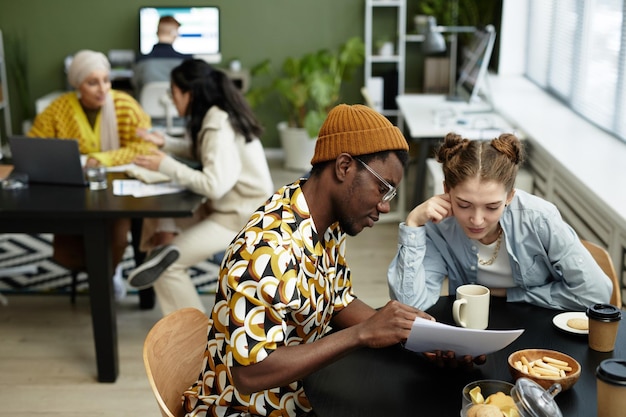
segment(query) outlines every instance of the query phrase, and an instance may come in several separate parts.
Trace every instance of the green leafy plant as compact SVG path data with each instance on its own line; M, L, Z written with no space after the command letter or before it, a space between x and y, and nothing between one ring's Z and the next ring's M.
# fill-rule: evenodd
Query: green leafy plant
M264 61L251 70L253 76L269 74L271 78L270 86L253 89L247 97L253 107L274 94L278 96L289 127L305 128L311 137L316 136L327 114L333 106L339 103L342 83L351 79L354 72L364 61L364 44L360 37L352 37L335 51L324 49L298 57L287 57L282 64L279 73L273 73L269 61Z
M454 1L446 0L421 0L418 5L418 12L421 14L435 17L438 25L445 26L468 26L483 27L489 24L495 24L495 12L501 5L500 0L468 0L460 1L456 0L456 6ZM468 33L461 33L458 36L460 46L468 45L472 39L472 35ZM453 9L457 7L456 13Z
M421 0L418 4L418 13L433 16L437 19L437 24L446 26L455 25L468 26L483 26L494 23L494 12L498 6L499 0L472 0L456 1L458 7L456 21L454 15L454 2L447 0Z
M28 80L28 63L26 50L24 46L24 42L23 37L18 34L13 35L5 35L5 40L7 58L6 60L11 72L11 74L18 97L18 101L23 119L30 119L35 116L34 102L31 98L30 90Z

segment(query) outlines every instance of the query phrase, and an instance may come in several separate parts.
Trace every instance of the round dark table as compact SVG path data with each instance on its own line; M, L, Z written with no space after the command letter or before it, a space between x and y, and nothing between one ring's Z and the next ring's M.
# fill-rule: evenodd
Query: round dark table
M398 345L382 349L362 349L355 351L305 379L305 390L318 417L374 417L397 415L458 417L461 406L461 390L467 383L482 379L495 379L514 382L508 370L507 359L510 353L523 348L541 348L561 351L575 358L582 365L581 377L573 388L557 395L556 400L564 415L570 417L588 417L596 415L596 391L595 368L603 359L615 357L626 358L626 324L621 321L615 351L606 353L597 352L588 348L586 336L567 333L555 327L551 319L560 312L521 303L507 303L503 299L491 298L489 330L525 328L525 332L509 346L497 352L487 355L487 363L465 371L439 368L424 359L421 354L409 351ZM427 311L441 322L454 325L451 313L454 297L441 297L437 304Z

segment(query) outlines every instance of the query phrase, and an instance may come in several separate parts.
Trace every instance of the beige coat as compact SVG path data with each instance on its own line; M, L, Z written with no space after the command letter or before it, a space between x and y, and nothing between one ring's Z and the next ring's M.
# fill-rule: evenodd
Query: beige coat
M199 133L198 154L202 166L201 170L194 169L170 156L166 157L159 166L159 171L169 176L174 181L194 192L207 197L204 207L196 212L193 218L176 219L176 224L182 230L208 217L233 231L233 236L246 224L251 214L273 193L274 188L264 151L260 140L254 140L246 144L244 137L233 130L226 113L214 105L205 115L202 128ZM144 221L142 244L142 250L148 250L147 241L155 231L158 218L153 221Z

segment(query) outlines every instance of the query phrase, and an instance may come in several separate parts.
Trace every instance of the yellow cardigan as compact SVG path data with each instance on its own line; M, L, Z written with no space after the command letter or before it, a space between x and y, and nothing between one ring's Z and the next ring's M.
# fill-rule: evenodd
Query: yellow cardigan
M115 150L101 151L100 146L100 126L101 114L97 115L95 126L91 127L75 92L66 93L56 99L41 113L36 118L27 136L49 138L74 139L78 140L80 152L96 159L106 166L116 166L130 163L136 155L148 153L152 149L157 149L152 143L144 141L136 135L136 128L143 128L148 129L152 126L150 118L143 110L137 101L130 95L121 91L111 90L113 98L118 125L120 148Z

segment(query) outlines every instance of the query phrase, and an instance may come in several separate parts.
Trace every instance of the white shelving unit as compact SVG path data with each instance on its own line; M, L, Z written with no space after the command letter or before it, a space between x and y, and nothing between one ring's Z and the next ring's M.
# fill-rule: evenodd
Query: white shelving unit
M364 38L365 46L365 60L364 64L365 72L364 79L367 86L372 77L377 76L376 67L378 65L392 66L396 69L398 74L396 95L404 93L405 77L406 15L406 0L366 0L365 17L365 34ZM396 33L387 33L383 34L375 33L375 21L377 12L389 8L396 9ZM377 40L375 36L387 35L395 39L393 54L387 55L378 55L374 44ZM397 118L397 125L401 126L402 122L399 110L382 107L381 113L384 115ZM369 90L370 96L376 97L382 100L383 91L373 91ZM388 89L388 87L382 87Z
M370 79L380 75L379 68L388 67L394 67L398 72L397 89L394 95L404 94L406 87L407 61L406 63L407 46L421 43L425 40L425 35L415 33L407 29L407 13L406 0L366 0L365 15L365 50L364 77L366 85ZM395 9L395 28L387 29L395 33L382 33L376 24L377 17L381 15L385 9ZM379 38L385 35L395 38L394 47L394 53L389 55L379 55L375 45ZM385 108L383 105L381 113L387 116L397 118L399 127L402 123L402 116L398 109ZM382 86L386 91L389 86ZM371 95L376 92L368 91Z
M365 29L364 40L365 44L364 79L368 93L375 103L380 103L380 106L375 106L380 113L391 118L399 128L403 131L403 120L401 112L396 108L384 108L384 97L385 93L389 94L389 86L379 83L372 84L370 80L381 75L377 68L391 68L397 70L397 91L392 92L394 97L405 92L406 52L406 0L366 0L365 9ZM406 214L406 172L405 179L400 183L396 200L392 202L392 211L381 216L380 221L404 221ZM383 12L395 14L395 28L387 29L393 33L379 33L375 21ZM383 34L394 40L394 50L392 54L379 55L374 44ZM374 92L371 87L379 90Z
M0 110L4 116L5 131L0 133L0 145L8 141L8 136L12 136L11 118L9 102L9 94L7 81L6 66L4 45L2 32L0 29ZM2 159L2 147L0 146L0 159Z

